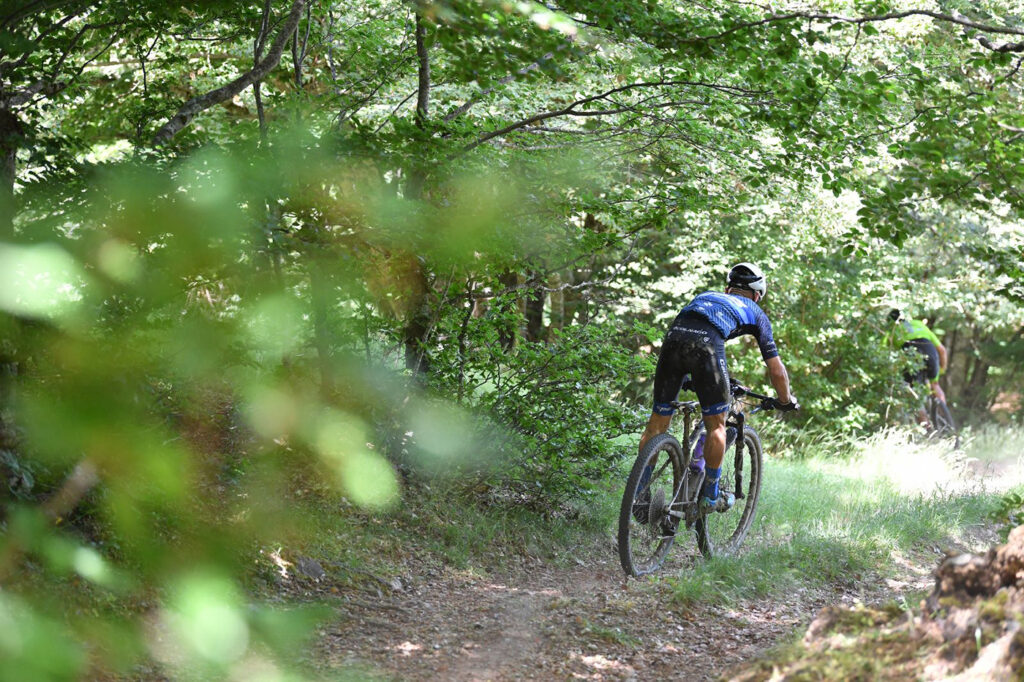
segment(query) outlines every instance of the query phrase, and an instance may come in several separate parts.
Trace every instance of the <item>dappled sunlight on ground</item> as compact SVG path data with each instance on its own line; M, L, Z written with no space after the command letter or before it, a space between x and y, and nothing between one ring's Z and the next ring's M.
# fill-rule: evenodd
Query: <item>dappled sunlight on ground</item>
M884 582L887 588L895 594L903 595L910 591L923 591L929 588L933 582L933 565L913 560L897 550L893 550L890 554L890 558L899 570L884 578ZM944 553L937 547L922 548L925 553L934 553L937 562Z
M596 672L590 675L575 673L572 675L573 679L595 679L597 680L606 679L605 674L612 672L617 673L616 677L622 674L633 670L632 666L617 660L610 659L602 655L585 655L573 654L572 659L579 661Z
M423 646L420 644L415 644L409 641L405 641L393 647L390 648L397 653L404 656L409 656L416 652L419 652L423 650Z
M949 446L944 443L914 442L907 432L889 431L870 439L863 445L858 460L851 462L852 472L867 480L889 479L903 492L925 495L962 487L963 478Z

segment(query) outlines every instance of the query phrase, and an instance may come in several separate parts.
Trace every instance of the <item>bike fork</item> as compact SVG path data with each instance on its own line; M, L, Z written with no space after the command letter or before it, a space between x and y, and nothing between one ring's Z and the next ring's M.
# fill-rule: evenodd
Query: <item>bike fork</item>
M736 437L738 441L736 445L734 464L735 499L739 500L744 498L743 487L743 450L745 445L745 441L742 437L745 419L745 415L742 412L735 415L734 419L726 425L736 429Z

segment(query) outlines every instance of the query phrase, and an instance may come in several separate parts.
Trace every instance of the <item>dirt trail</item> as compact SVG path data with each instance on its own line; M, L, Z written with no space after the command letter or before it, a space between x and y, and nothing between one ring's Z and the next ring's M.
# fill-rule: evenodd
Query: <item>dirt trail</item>
M802 587L789 594L724 606L688 606L673 600L673 578L696 560L692 543L675 546L669 562L656 577L625 581L611 538L590 547L576 548L575 557L557 561L528 554L502 561L504 573L458 570L430 558L409 558L396 582L369 577L361 588L316 586L314 592L330 591L338 607L338 620L322 629L312 657L325 673L356 669L360 678L470 682L475 681L552 680L717 679L804 629L824 605L880 604L908 594L926 594L934 584L933 572L947 547L923 547L919 556L898 558L896 571L884 577L863 576L859 582L816 589ZM992 529L982 524L965 530L972 546L987 547L996 542Z
M656 676L700 680L716 678L726 670L768 648L811 619L822 605L852 600L857 595L842 591L802 591L781 600L768 600L719 609L681 607L671 601L671 579L663 578L624 581L617 561L609 551L608 556L574 563L571 568L556 568L526 557L516 570L500 578L436 567L405 578L401 590L344 595L339 610L343 619L324 629L315 655L325 669L355 665L395 680L478 680L563 679L628 680Z

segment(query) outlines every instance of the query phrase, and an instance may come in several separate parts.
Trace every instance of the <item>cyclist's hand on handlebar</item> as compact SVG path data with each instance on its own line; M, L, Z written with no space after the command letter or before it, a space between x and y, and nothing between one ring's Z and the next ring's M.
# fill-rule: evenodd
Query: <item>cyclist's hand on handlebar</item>
M790 395L790 403L783 403L775 399L776 409L784 412L791 411L795 411L800 409L800 405L796 400L794 396Z
M776 398L772 398L770 397L763 400L762 399L761 408L765 410L793 411L801 408L793 396L791 396L791 402L787 403L783 403Z

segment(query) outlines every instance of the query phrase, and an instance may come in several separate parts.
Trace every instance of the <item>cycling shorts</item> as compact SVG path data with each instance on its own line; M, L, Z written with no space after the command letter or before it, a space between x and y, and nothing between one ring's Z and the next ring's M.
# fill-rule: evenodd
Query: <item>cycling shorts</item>
M671 403L676 400L686 373L690 376L704 415L720 414L728 410L730 402L729 378L725 354L725 338L715 326L703 318L679 315L674 322L664 339L654 378L654 413L665 416L672 415L675 411Z
M913 348L922 356L922 367L916 372L904 371L904 379L909 383L928 383L938 380L940 366L938 352L935 346L930 340L923 338L909 340L903 344L902 349Z

